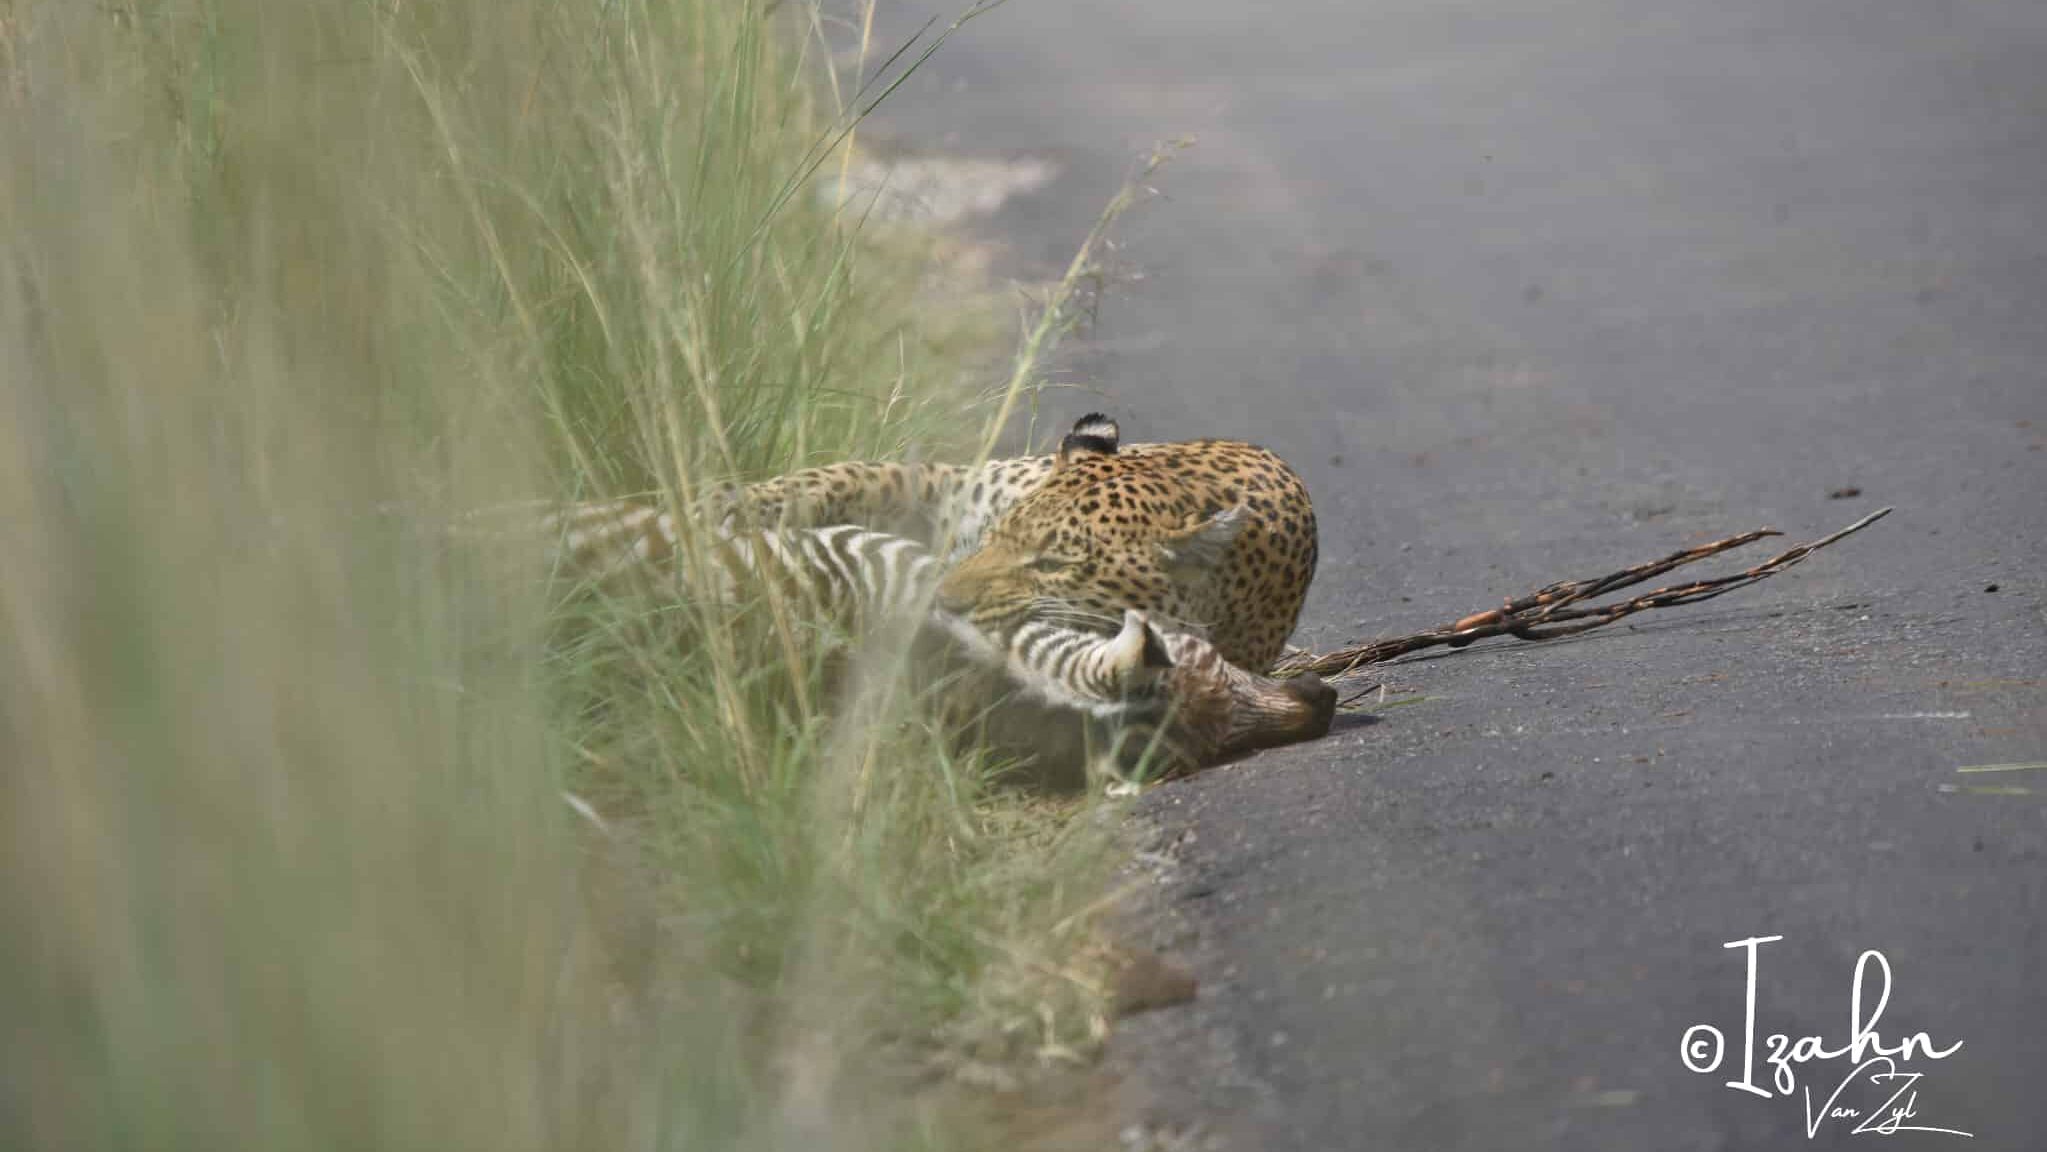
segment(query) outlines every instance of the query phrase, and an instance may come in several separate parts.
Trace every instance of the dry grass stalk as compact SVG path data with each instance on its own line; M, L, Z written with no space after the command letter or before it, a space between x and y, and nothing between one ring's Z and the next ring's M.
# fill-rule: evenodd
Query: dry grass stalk
M1446 625L1319 654L1304 652L1288 655L1275 666L1272 675L1284 677L1312 672L1327 677L1343 677L1363 667L1436 646L1460 648L1484 638L1506 634L1527 641L1550 640L1599 628L1641 611L1701 602L1755 583L1795 565L1813 553L1859 531L1891 513L1887 506L1828 536L1795 547L1741 572L1665 587L1616 603L1593 605L1586 602L1642 582L1672 570L1781 533L1774 529L1758 529L1686 549L1594 579L1559 581L1495 608L1468 615Z

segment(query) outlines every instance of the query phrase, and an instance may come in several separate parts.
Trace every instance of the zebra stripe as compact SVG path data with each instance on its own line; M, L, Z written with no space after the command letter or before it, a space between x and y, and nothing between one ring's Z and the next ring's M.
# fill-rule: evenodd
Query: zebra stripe
M939 563L923 547L905 538L895 537L882 542L877 551L884 585L879 600L890 613L904 611L927 603L942 574Z

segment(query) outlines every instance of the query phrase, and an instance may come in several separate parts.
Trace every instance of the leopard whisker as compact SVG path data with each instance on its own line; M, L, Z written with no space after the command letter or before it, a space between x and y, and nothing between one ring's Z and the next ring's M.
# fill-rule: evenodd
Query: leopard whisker
M1058 600L1039 600L1033 606L1030 614L1033 619L1091 630L1114 631L1122 626L1121 615L1112 615Z
M1092 608L1081 602L1064 597L1052 596L1039 596L1032 601L1033 610L1054 610L1094 615L1108 618L1108 614Z

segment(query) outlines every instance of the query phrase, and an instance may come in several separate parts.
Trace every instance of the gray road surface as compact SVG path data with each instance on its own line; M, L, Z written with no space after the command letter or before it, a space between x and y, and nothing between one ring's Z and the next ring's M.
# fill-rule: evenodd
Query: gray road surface
M1111 1051L1138 1113L1242 1149L1757 1149L1860 1146L1837 1119L1808 1144L1800 1095L1762 1099L1724 1087L1741 1060L1744 936L1782 935L1761 950L1757 1030L1846 1042L1857 955L1880 949L1894 973L1881 1036L1923 1031L1954 1055L1914 1061L1917 1123L1978 1134L1893 1136L1882 1148L2047 1149L2047 770L1958 775L1957 766L2047 759L2047 2L2015 0L1366 0L1263 4L1206 0L1013 0L940 55L890 112L910 137L971 152L1040 151L1062 158L1066 175L997 220L1024 269L1062 261L1129 159L1156 138L1191 132L1202 142L1160 180L1167 195L1124 229L1123 265L1146 276L1113 292L1069 376L1099 391L1056 397L1059 418L1105 406L1133 440L1233 433L1275 448L1306 475L1322 518L1324 560L1298 639L1315 647L1433 624L1530 588L1762 523L1812 537L1889 503L1891 520L1784 577L1718 601L1554 647L1496 646L1392 667L1395 689L1422 699L1326 739L1154 791L1141 807L1165 864L1142 931L1199 970L1199 1003L1128 1021ZM1680 1040L1695 1022L1719 1027L1729 1048L1719 1073L1687 1071ZM1796 1069L1819 1103L1853 1064L1832 1058ZM1866 1117L1896 1086L1863 1078L1841 1097Z

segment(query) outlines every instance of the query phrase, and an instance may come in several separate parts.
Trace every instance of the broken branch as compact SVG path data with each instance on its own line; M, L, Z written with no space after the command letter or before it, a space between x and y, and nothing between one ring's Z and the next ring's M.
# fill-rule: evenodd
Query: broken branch
M1672 570L1781 533L1771 528L1754 530L1673 553L1660 559L1634 565L1595 579L1555 582L1527 595L1436 628L1323 653L1292 653L1278 661L1271 674L1283 677L1312 672L1327 677L1342 677L1360 668L1436 646L1460 648L1484 638L1506 634L1525 641L1549 640L1589 631L1645 610L1701 602L1755 583L1792 567L1813 553L1867 527L1893 511L1887 506L1828 536L1792 548L1742 572L1657 589L1620 602L1594 606L1586 602L1645 581Z

